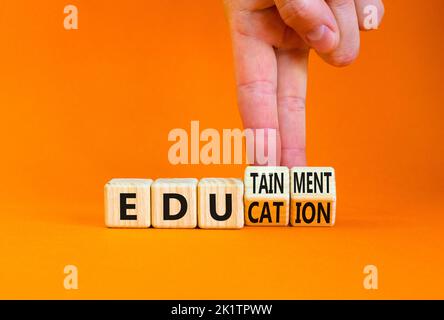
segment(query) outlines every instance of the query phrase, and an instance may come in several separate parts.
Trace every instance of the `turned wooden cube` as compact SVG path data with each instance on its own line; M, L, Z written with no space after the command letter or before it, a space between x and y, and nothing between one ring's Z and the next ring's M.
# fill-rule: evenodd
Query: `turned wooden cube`
M231 178L204 178L199 181L198 188L198 227L208 229L238 229L244 227L244 213L243 198L244 186L242 180Z
M195 228L197 225L197 188L198 180L193 178L185 179L178 179L158 179L151 185L152 209L152 225L156 228Z
M290 224L293 226L333 226L335 222L336 210L336 197L335 172L333 168L329 167L293 167L290 173L290 187L291 207Z
M245 206L245 224L248 226L284 226L288 225L289 219L289 169L286 167L270 167L250 166L246 168L244 180L245 190L244 200Z
M150 227L151 223L150 192L150 187L153 181L149 179L112 179L106 184L104 189L105 197L105 223L107 227L124 228L146 228Z

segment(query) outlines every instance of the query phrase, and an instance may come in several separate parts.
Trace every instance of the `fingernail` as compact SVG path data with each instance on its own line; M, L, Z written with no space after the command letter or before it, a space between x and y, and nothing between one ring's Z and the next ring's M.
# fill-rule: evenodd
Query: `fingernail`
M316 27L307 33L306 37L309 43L314 49L320 53L324 53L332 50L335 42L335 35L333 31L328 27L324 25Z

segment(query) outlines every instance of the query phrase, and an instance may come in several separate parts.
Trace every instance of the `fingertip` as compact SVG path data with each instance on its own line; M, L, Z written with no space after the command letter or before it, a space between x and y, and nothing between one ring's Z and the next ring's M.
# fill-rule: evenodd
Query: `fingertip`
M353 49L341 50L338 52L334 52L328 55L323 55L322 58L328 63L333 66L338 67L343 67L347 66L351 64L358 58L359 54L359 48L357 49Z
M307 166L306 153L305 149L301 149L297 148L299 149L283 149L281 152L281 165L290 168L298 166Z

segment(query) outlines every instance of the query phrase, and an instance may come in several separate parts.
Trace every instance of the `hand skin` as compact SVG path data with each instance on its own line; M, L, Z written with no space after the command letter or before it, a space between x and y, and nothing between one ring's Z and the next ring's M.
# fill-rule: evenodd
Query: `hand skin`
M244 128L254 129L275 129L277 134L276 149L276 163L267 163L267 165L280 165L289 167L306 165L305 109L307 78L307 69L309 50L313 49L328 63L335 66L347 66L357 58L360 44L360 29L364 31L364 8L368 5L376 6L380 23L384 13L384 7L381 0L225 0L225 4L230 26L235 62L238 102ZM265 142L265 151L268 147Z

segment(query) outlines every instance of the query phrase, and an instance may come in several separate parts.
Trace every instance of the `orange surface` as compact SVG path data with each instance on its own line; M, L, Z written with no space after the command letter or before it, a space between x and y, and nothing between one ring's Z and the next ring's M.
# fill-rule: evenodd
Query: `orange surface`
M380 31L363 34L361 58L349 68L339 69L328 66L313 54L311 59L307 116L308 164L333 166L336 170L337 190L337 220L334 228L245 228L238 231L196 230L108 230L103 225L103 185L112 177L168 177L243 176L243 166L170 165L167 158L169 130L177 127L188 128L191 120L200 120L201 128L233 128L241 125L236 105L231 45L221 1L195 0L111 2L74 0L79 9L79 31L63 30L63 8L68 2L56 0L37 1L11 0L0 3L0 136L2 147L0 197L0 298L363 298L444 298L443 252L444 138L444 107L442 19L444 4L441 0L421 1L387 0L385 21ZM63 269L68 263L79 267L79 290L67 291L63 289ZM379 290L368 291L363 288L363 267L374 263L379 269Z

